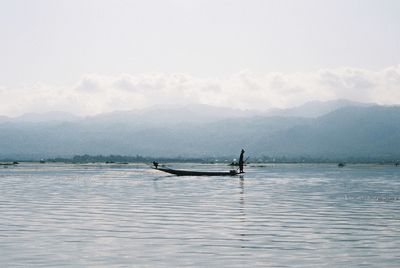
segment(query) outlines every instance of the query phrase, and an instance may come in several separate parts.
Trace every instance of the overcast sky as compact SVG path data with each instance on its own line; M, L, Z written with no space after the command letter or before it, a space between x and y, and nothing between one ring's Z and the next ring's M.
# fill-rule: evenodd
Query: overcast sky
M339 98L388 104L400 104L400 0L338 0L332 1L310 0L277 1L259 0L158 0L129 1L107 0L0 0L0 114L13 116L28 112L65 111L77 114L90 114L147 107L152 105L178 103L182 104L199 103L248 109L265 109L273 107L289 107L313 100L328 100Z

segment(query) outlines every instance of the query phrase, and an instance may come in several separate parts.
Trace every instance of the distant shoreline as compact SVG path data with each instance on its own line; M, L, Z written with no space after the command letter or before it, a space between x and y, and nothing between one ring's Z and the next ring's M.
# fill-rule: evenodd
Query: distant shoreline
M117 164L144 163L150 163L154 161L157 161L161 163L191 163L214 164L225 164L229 165L237 159L230 157L209 157L199 158L177 157L146 157L138 155L134 156L108 155L89 155L78 155L71 157L60 157L35 159L13 158L6 158L0 159L0 165L6 165L24 162L29 163L41 162L42 163L64 163L77 164L94 163ZM340 163L349 164L368 164L391 165L400 166L400 160L396 158L363 158L359 157L329 158L293 157L270 157L264 156L262 157L250 157L249 164L330 164L336 164Z

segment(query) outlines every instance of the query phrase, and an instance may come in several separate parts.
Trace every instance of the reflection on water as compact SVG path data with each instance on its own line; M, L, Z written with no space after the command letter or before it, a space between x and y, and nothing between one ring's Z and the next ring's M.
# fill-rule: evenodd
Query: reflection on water
M236 177L176 177L163 174L144 165L111 166L107 165L23 164L18 166L0 170L0 267L55 266L81 267L92 266L176 267L180 266L215 267L397 267L400 262L400 169L386 166L348 166L340 170L334 165L273 165L249 167L245 175ZM226 170L226 166L183 164L175 167L186 168Z

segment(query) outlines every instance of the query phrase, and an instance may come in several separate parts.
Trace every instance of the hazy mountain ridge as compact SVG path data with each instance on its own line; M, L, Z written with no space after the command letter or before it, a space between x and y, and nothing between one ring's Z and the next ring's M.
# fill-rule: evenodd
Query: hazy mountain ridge
M400 107L375 107L348 107L340 109L319 118L313 120L312 124L294 127L288 131L279 133L279 137L274 137L273 145L280 145L277 147L263 148L266 152L269 149L276 154L292 155L299 154L309 155L315 157L376 157L399 156L400 142L398 138L400 135Z
M375 103L366 103L356 102L344 99L337 99L339 100L323 101L311 101L299 106L291 108L285 109L274 109L269 111L268 114L270 116L293 116L302 117L315 118L329 113L341 108L348 107L366 107L375 106Z
M357 106L341 108L317 118L270 116L255 116L228 118L215 121L195 121L190 123L179 120L160 125L156 122L143 124L133 124L124 114L125 120L99 120L99 116L92 121L88 118L82 120L67 122L45 122L37 123L15 122L0 123L0 158L13 157L23 157L40 158L62 156L72 156L78 154L108 154L158 156L170 157L175 156L191 157L236 155L243 146L251 156L283 156L294 157L299 156L332 158L349 157L400 157L400 106Z
M75 122L80 121L85 124L112 123L128 123L144 126L159 124L180 123L184 122L188 123L198 122L196 123L216 121L232 118L263 116L307 117L312 118L318 117L343 107L364 107L377 105L372 103L362 103L341 99L329 101L311 101L299 106L285 109L275 109L263 111L255 110L244 110L226 107L218 107L199 104L149 107L145 109L139 110L117 111L89 116L80 116L66 112L58 111L38 113L27 113L16 117L0 116L0 123L9 122L37 123L56 122Z

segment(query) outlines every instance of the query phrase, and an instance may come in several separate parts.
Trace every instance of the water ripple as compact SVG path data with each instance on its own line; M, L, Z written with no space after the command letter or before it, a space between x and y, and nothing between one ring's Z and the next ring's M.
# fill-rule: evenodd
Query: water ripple
M177 177L164 175L143 165L113 165L23 164L17 167L0 170L0 267L85 267L89 266L112 267L130 266L139 267L368 267L397 267L400 262L400 206L400 182L399 169L379 166L356 166L339 169L334 165L271 165L250 167L244 177ZM224 165L206 165L182 164L181 168L226 169Z

